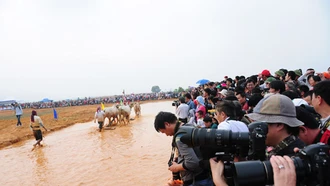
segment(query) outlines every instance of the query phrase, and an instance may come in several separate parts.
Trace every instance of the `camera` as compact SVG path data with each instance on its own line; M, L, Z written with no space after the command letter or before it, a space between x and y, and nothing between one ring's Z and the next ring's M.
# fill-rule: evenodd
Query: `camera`
M180 172L172 172L172 179L174 180L178 180L179 179L180 180L181 179ZM173 162L172 164L173 160L175 162L177 162L177 158L174 158L174 153L172 153L170 158L168 162L168 165L169 167L172 166Z
M180 104L181 103L177 100L175 100L172 104L172 106L174 106L178 107Z
M204 128L196 128L185 126L181 126L176 134L177 135L181 135L180 141L186 144L190 147L195 147L199 146L203 159L206 160L215 156L225 158L225 157L230 158L235 155L247 156L249 148L249 132L243 133L236 133L229 130L208 129Z
M181 135L180 141L186 144L191 147L195 147L199 146L202 156L204 160L208 160L209 158L216 157L219 159L227 161L232 161L235 156L242 157L247 157L248 159L252 159L265 160L265 151L266 147L265 144L266 136L268 132L268 127L267 123L261 122L254 122L249 125L249 132L233 132L229 130L210 129L202 128L196 128L184 126L180 127L178 131L175 135Z
M172 179L175 180L180 180L181 179L180 172L172 172ZM172 162L170 162L168 163L169 167L172 165Z
M268 127L267 123L261 122L254 122L248 125L249 133L232 132L229 130L207 129L197 129L195 128L182 126L175 135L181 134L180 141L191 147L195 147L199 146L204 160L214 157L223 161L225 166L224 171L224 176L226 177L228 185L234 185L243 186L252 185L256 186L267 185L271 185L274 183L273 176L273 170L270 161L264 161L266 158L266 147L265 142L268 131ZM298 155L292 158L296 169L297 185L301 184L308 185L330 185L330 147L322 143L310 145L299 151ZM251 161L233 162L234 157L245 157L245 160L258 160L256 161Z
M297 185L301 184L308 185L330 185L330 180L329 176L330 170L330 152L329 154L330 146L321 143L310 145L299 151L298 156L292 158L295 166L296 171L296 175ZM236 185L242 186L253 185L257 186L262 185L271 185L274 183L273 176L273 170L271 165L269 161L247 161L243 162L238 162L233 164L232 167L235 186Z

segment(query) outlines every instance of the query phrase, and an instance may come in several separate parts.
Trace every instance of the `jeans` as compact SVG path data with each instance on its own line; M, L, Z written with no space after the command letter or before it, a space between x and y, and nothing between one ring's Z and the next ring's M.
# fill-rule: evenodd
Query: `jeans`
M16 115L18 122L17 121L17 126L22 126L22 124L20 120L21 115Z
M198 181L194 181L196 182L188 186L213 186L214 185L213 182L212 178L208 178L203 180Z

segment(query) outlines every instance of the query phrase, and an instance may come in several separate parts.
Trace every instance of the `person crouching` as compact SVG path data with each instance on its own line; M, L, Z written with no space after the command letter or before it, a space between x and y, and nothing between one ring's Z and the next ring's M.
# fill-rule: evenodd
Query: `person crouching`
M42 127L46 130L44 131L48 131L44 126L42 121L40 117L38 115L37 117L37 112L34 110L33 109L31 116L31 118L30 127L33 132L33 134L37 142L33 145L35 147L36 145L43 146L40 144L43 138L42 136L41 127Z

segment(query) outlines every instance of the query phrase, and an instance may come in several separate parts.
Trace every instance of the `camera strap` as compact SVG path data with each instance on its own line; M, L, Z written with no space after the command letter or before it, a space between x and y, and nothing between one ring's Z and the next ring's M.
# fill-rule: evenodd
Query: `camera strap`
M175 128L174 129L174 135L172 141L172 149L170 158L169 163L171 163L174 159L175 154L176 150L175 140L176 136L175 134L176 134L181 124L181 123L179 120L176 124Z
M275 148L270 151L268 155L269 159L272 155L276 155L277 154L282 150L287 147L297 139L295 136L291 135L289 136L283 140L277 145L276 144Z
M321 129L321 131L323 134L326 130L327 132L328 127L329 129L330 123L330 118L326 120L320 129Z

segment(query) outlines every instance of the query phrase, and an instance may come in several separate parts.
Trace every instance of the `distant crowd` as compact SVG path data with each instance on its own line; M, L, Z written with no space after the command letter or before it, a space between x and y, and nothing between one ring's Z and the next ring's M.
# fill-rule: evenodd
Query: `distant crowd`
M106 104L107 103L118 103L122 101L125 102L141 101L154 100L158 100L169 99L173 98L178 97L178 94L173 92L161 92L159 93L144 93L136 94L124 95L120 95L101 97L86 97L82 99L69 100L69 99L65 100L48 102L40 102L22 103L19 105L23 108L21 109L31 108L35 109L64 107L76 106L89 105L96 105L101 103L102 102Z

